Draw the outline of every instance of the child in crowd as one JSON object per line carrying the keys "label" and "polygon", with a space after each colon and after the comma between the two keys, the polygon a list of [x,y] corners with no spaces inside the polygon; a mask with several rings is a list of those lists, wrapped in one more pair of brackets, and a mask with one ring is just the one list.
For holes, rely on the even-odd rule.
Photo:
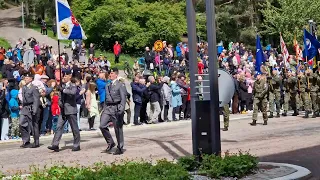
{"label": "child in crowd", "polygon": [[52,130],[51,134],[55,133],[57,129],[57,124],[59,116],[61,111],[59,105],[59,91],[57,90],[55,88],[51,94],[51,103],[52,101],[51,105],[52,119]]}
{"label": "child in crowd", "polygon": [[19,114],[20,106],[19,108],[18,98],[19,90],[14,89],[10,91],[10,97],[11,97],[9,102],[9,106],[11,119],[11,138],[14,139],[18,139],[20,135],[19,132]]}

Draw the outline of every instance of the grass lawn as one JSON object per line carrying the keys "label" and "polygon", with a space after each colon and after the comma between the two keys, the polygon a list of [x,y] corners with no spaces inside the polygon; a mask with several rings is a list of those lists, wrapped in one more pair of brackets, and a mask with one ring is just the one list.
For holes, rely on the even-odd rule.
{"label": "grass lawn", "polygon": [[6,39],[5,39],[0,37],[0,47],[5,47],[3,48],[7,49],[12,46],[10,44]]}
{"label": "grass lawn", "polygon": [[[48,25],[47,32],[48,37],[52,38],[53,39],[58,40],[56,36],[55,37],[51,29],[51,25]],[[39,32],[40,34],[41,32],[41,27],[37,24],[32,23],[29,28],[30,28]],[[71,44],[72,41],[70,40],[60,40],[61,43],[67,45]]]}

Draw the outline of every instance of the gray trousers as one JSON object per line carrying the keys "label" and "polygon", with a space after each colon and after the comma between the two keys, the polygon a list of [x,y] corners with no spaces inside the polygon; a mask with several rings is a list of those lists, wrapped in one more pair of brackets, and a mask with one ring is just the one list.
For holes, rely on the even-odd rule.
{"label": "gray trousers", "polygon": [[19,128],[20,126],[20,131],[22,138],[23,144],[31,142],[30,141],[30,135],[31,131],[34,139],[34,143],[35,145],[39,145],[39,138],[40,136],[39,127],[40,113],[41,115],[40,109],[37,114],[35,116],[29,115],[20,115],[19,121],[20,123]]}
{"label": "gray trousers", "polygon": [[57,125],[57,130],[52,141],[52,146],[59,146],[59,142],[60,142],[63,132],[64,128],[64,124],[68,121],[71,127],[74,139],[73,145],[75,149],[76,148],[80,146],[80,133],[79,128],[77,122],[77,114],[71,114],[73,115],[68,115],[64,116],[66,117],[64,120],[60,114]]}
{"label": "gray trousers", "polygon": [[150,104],[150,114],[151,122],[158,122],[158,117],[161,112],[161,108],[159,102],[153,102],[151,103]]}
{"label": "gray trousers", "polygon": [[[108,127],[110,122],[114,123],[113,124],[118,144],[117,148],[122,150],[124,145],[123,126],[123,119],[124,115],[117,115],[113,113],[108,113],[108,111],[103,111],[100,121],[100,127],[99,127],[108,145],[110,145],[114,143],[114,141],[111,135]],[[104,107],[107,108],[109,107]]]}

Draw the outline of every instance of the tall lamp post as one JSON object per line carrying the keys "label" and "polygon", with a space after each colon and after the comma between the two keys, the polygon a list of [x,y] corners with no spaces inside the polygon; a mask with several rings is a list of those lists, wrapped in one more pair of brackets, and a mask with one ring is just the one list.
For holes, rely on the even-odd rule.
{"label": "tall lamp post", "polygon": [[24,31],[24,25],[25,27],[24,22],[24,3],[22,0],[21,4],[22,3],[21,9],[22,13],[22,28]]}

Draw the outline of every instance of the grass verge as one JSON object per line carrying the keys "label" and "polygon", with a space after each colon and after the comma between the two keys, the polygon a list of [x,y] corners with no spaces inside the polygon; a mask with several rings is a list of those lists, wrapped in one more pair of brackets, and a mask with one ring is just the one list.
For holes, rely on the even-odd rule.
{"label": "grass verge", "polygon": [[10,44],[6,39],[5,39],[0,37],[0,47],[5,47],[3,48],[7,49],[12,46]]}

